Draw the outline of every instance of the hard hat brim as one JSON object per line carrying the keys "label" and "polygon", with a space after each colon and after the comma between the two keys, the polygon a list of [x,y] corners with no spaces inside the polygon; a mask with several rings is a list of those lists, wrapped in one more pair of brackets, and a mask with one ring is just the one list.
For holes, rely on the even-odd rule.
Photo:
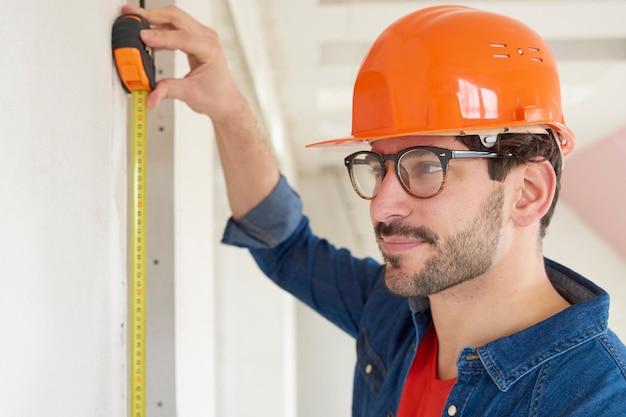
{"label": "hard hat brim", "polygon": [[548,125],[529,125],[505,127],[465,131],[442,131],[410,132],[391,135],[372,135],[350,136],[337,138],[316,142],[306,145],[306,148],[329,147],[371,146],[374,142],[382,140],[402,137],[419,136],[456,136],[475,135],[484,136],[495,135],[505,133],[517,133],[544,134],[548,133],[548,129],[555,131],[557,137],[557,142],[564,155],[569,154],[574,147],[575,143],[575,137],[572,131],[563,124],[557,123],[551,123]]}

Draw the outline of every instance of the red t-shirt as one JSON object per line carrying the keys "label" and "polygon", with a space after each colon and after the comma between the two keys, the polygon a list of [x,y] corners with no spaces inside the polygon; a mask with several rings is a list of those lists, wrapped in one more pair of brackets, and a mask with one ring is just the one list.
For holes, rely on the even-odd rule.
{"label": "red t-shirt", "polygon": [[437,380],[437,363],[438,341],[434,327],[431,326],[424,336],[420,344],[405,383],[402,394],[397,415],[399,417],[426,417],[441,416],[446,401],[452,387],[456,381],[456,378],[445,380]]}

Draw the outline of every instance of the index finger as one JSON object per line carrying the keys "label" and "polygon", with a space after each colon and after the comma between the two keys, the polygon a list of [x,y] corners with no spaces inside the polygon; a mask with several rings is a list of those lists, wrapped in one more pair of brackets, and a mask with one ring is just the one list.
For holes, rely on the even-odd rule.
{"label": "index finger", "polygon": [[210,56],[215,44],[217,37],[213,30],[201,24],[185,12],[174,6],[169,6],[149,10],[131,6],[123,6],[122,13],[135,13],[145,17],[154,29],[141,31],[141,39],[149,46],[156,49],[179,50],[189,55],[195,56],[201,61]]}
{"label": "index finger", "polygon": [[155,27],[167,27],[175,29],[185,30],[191,32],[197,32],[202,30],[203,26],[188,14],[179,8],[173,5],[152,9],[145,9],[138,7],[127,5],[122,6],[122,13],[133,13],[138,14],[146,18],[151,25]]}

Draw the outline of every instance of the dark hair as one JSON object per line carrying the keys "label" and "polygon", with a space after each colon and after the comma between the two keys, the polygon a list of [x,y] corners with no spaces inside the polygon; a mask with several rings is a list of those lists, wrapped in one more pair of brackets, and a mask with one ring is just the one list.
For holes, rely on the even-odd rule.
{"label": "dark hair", "polygon": [[502,182],[513,168],[522,164],[548,160],[556,173],[556,185],[555,194],[550,208],[541,220],[540,225],[540,235],[543,239],[550,222],[559,196],[562,165],[562,155],[553,133],[543,134],[513,133],[500,134],[495,144],[489,148],[485,147],[477,135],[458,136],[457,139],[464,144],[471,150],[477,150],[495,152],[501,155],[509,155],[513,156],[488,160],[489,177],[493,180]]}

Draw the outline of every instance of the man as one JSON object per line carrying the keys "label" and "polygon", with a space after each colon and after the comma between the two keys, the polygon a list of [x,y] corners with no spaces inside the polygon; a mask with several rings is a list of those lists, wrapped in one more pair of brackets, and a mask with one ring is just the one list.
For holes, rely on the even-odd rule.
{"label": "man", "polygon": [[216,33],[174,7],[145,11],[125,6],[124,12],[142,13],[155,28],[141,33],[149,47],[182,50],[190,56],[191,72],[182,80],[162,80],[148,98],[152,108],[165,98],[179,99],[212,119],[226,180],[232,216],[224,235],[224,242],[249,248],[262,270],[277,283],[356,338],[358,358],[354,381],[353,416],[607,416],[626,415],[626,348],[607,327],[608,294],[576,273],[543,257],[541,242],[557,199],[563,156],[574,148],[574,135],[564,124],[560,106],[559,85],[555,62],[543,40],[528,27],[510,18],[460,6],[439,6],[417,11],[394,22],[379,36],[363,63],[355,83],[352,136],[321,144],[369,142],[373,149],[350,154],[345,161],[355,191],[370,202],[371,217],[385,265],[370,259],[357,259],[312,234],[297,197],[282,177],[229,73]]}

